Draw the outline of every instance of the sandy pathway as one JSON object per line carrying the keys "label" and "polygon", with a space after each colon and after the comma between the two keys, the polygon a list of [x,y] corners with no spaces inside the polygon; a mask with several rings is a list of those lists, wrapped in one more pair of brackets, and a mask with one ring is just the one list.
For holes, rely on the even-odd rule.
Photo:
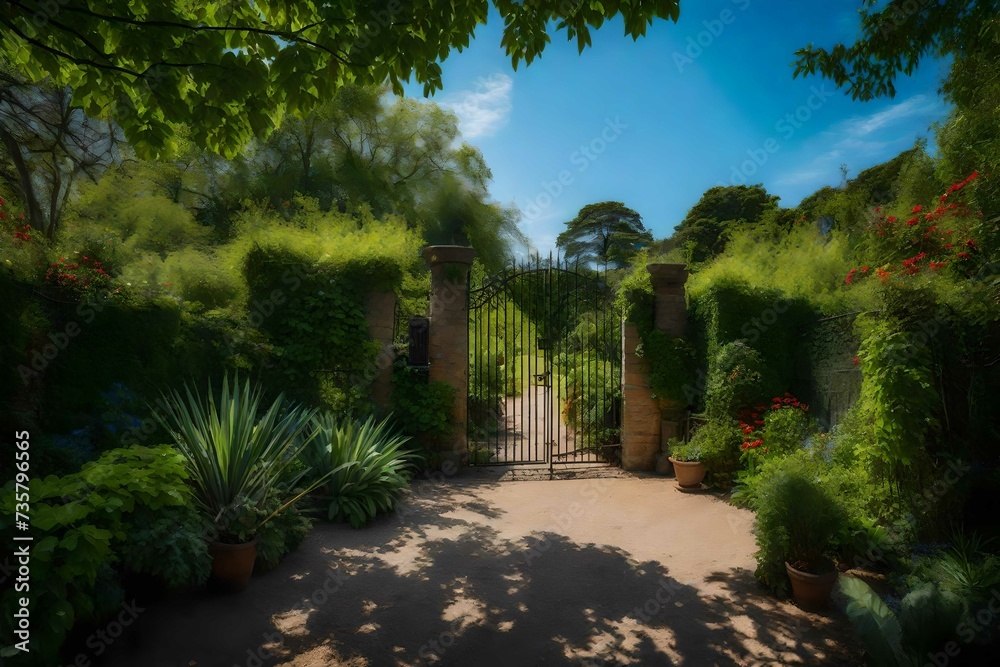
{"label": "sandy pathway", "polygon": [[856,664],[847,622],[839,612],[812,615],[772,598],[753,582],[751,515],[712,496],[678,493],[671,479],[629,476],[569,480],[498,482],[499,468],[470,470],[454,481],[417,483],[396,515],[385,516],[365,530],[321,524],[277,570],[255,578],[247,592],[227,597],[198,592],[180,594],[143,612],[136,628],[113,647],[110,666],[192,667],[281,664],[314,667],[330,665],[689,665]]}

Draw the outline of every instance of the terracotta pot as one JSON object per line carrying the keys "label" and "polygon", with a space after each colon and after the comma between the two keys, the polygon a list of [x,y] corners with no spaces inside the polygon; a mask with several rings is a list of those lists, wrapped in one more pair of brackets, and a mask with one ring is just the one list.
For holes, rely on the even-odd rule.
{"label": "terracotta pot", "polygon": [[256,558],[256,537],[248,543],[232,544],[218,542],[212,542],[209,546],[209,552],[212,557],[211,579],[213,584],[220,589],[229,592],[238,592],[243,590],[249,585]]}
{"label": "terracotta pot", "polygon": [[673,464],[675,475],[679,486],[686,489],[695,488],[699,488],[707,472],[707,470],[701,462],[691,462],[679,461],[669,456],[669,461]]}
{"label": "terracotta pot", "polygon": [[807,611],[819,611],[829,608],[830,597],[840,575],[836,569],[823,574],[812,574],[795,569],[786,561],[786,570],[791,581],[793,598],[799,607]]}

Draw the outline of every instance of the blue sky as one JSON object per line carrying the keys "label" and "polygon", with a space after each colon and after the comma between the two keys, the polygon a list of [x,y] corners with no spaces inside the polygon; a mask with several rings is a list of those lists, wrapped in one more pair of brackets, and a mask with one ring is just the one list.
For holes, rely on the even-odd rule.
{"label": "blue sky", "polygon": [[[636,43],[624,34],[620,19],[593,33],[593,46],[580,55],[560,32],[537,61],[514,72],[500,46],[502,23],[497,15],[478,29],[471,47],[444,62],[444,89],[431,99],[457,113],[464,139],[481,150],[495,177],[490,191],[497,201],[516,204],[522,212],[521,227],[541,251],[553,248],[555,237],[584,204],[618,199],[639,212],[657,238],[668,236],[705,190],[717,184],[761,183],[787,207],[824,185],[838,185],[841,164],[847,163],[850,175],[897,155],[920,137],[931,139],[931,125],[948,111],[937,91],[946,67],[941,62],[926,61],[914,76],[898,81],[895,99],[858,103],[819,78],[792,79],[793,51],[811,42],[820,47],[853,40],[858,31],[858,0],[806,3],[783,0],[682,0],[679,23],[658,22]],[[407,93],[420,96],[415,85]]]}

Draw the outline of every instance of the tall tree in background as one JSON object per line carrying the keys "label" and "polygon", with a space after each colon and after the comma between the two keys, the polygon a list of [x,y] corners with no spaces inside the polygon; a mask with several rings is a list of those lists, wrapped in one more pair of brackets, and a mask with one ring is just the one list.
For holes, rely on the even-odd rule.
{"label": "tall tree in background", "polygon": [[645,229],[640,214],[619,202],[607,201],[588,205],[582,208],[574,219],[566,223],[567,229],[557,236],[557,245],[569,260],[584,263],[599,263],[622,268],[639,250],[652,244],[653,240],[652,233]]}
{"label": "tall tree in background", "polygon": [[676,227],[674,235],[674,246],[682,249],[687,262],[694,263],[706,261],[722,252],[733,229],[740,226],[754,225],[761,221],[765,213],[778,207],[778,197],[768,194],[764,187],[759,185],[718,186],[708,189]]}
{"label": "tall tree in background", "polygon": [[561,32],[582,51],[591,44],[591,31],[621,15],[626,34],[637,40],[656,19],[678,20],[680,0],[659,0],[567,2],[560,0],[454,2],[450,0],[297,0],[150,2],[127,0],[10,0],[0,4],[0,52],[25,68],[31,82],[48,81],[73,88],[73,102],[95,117],[110,113],[136,148],[155,154],[172,145],[174,123],[190,124],[197,144],[231,157],[254,136],[267,137],[286,115],[307,113],[347,83],[383,85],[386,81],[401,95],[403,81],[413,80],[424,85],[425,96],[441,88],[441,65],[453,50],[466,49],[477,26],[485,23],[492,8],[505,26],[501,43],[515,68],[521,63],[530,64],[551,41],[551,33]]}

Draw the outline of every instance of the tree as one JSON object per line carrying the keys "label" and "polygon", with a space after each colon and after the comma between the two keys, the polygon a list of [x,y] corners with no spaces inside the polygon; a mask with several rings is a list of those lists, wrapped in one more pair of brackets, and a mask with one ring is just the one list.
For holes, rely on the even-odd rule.
{"label": "tree", "polygon": [[828,49],[808,46],[796,52],[794,76],[818,74],[845,88],[853,99],[865,101],[880,97],[893,97],[895,93],[894,81],[900,74],[911,75],[924,57],[964,53],[968,44],[986,35],[995,40],[1000,12],[1000,0],[887,0],[862,0],[861,19],[861,36],[851,46],[839,43]]}
{"label": "tree", "polygon": [[85,178],[95,181],[108,166],[120,160],[120,134],[112,124],[90,118],[70,104],[71,92],[63,87],[28,85],[7,68],[0,68],[0,142],[17,175],[17,182],[29,224],[50,239],[54,238],[67,203],[79,178]]}
{"label": "tree", "polygon": [[777,208],[778,197],[768,194],[762,185],[715,186],[706,191],[675,229],[676,247],[683,248],[687,262],[701,262],[716,256],[724,250],[731,231],[737,226],[756,225],[767,211]]}
{"label": "tree", "polygon": [[558,235],[556,245],[562,249],[567,259],[585,263],[596,262],[613,265],[618,268],[624,267],[639,250],[654,243],[652,235],[644,226],[640,214],[619,202],[608,201],[588,205],[582,208],[574,219],[566,223],[567,229]]}
{"label": "tree", "polygon": [[403,81],[415,79],[428,95],[442,87],[440,63],[454,50],[467,48],[476,26],[485,23],[492,5],[505,25],[501,43],[516,70],[519,63],[531,64],[551,40],[550,32],[563,32],[581,51],[591,44],[591,31],[620,14],[627,34],[637,40],[655,19],[678,20],[679,0],[638,0],[628,3],[606,0],[589,2],[560,0],[455,2],[451,0],[338,0],[334,2],[270,0],[245,1],[153,2],[146,0],[10,0],[0,5],[3,38],[0,51],[25,69],[33,83],[49,79],[56,85],[73,87],[73,102],[95,117],[109,112],[134,146],[155,153],[172,146],[172,123],[188,123],[194,130],[196,143],[232,157],[252,136],[267,137],[287,113],[302,114],[328,98],[346,82],[380,85],[388,81],[401,94]]}

